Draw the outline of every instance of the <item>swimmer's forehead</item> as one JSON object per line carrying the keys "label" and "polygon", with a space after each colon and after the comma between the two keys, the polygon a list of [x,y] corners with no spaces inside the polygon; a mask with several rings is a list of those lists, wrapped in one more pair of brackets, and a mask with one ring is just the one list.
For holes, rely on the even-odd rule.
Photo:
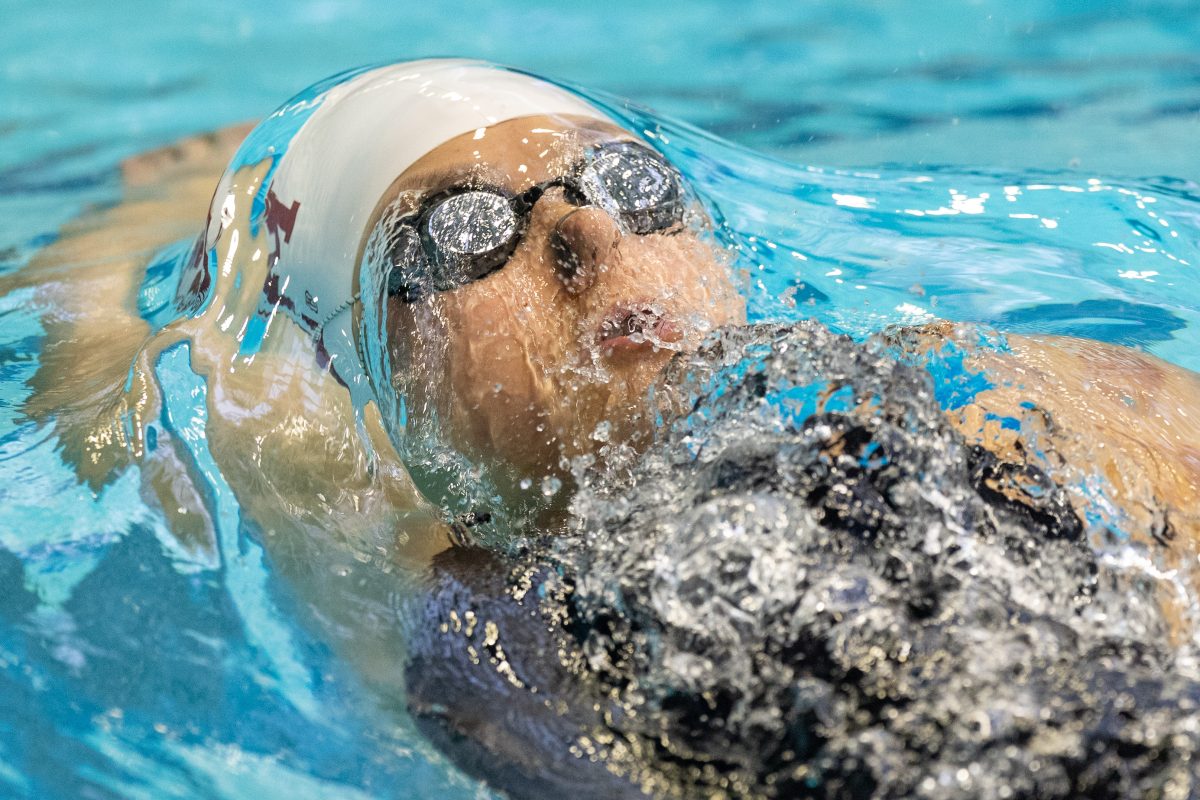
{"label": "swimmer's forehead", "polygon": [[459,135],[429,151],[401,174],[396,182],[395,189],[431,191],[467,182],[496,186],[518,191],[537,183],[561,176],[580,159],[587,149],[603,142],[634,140],[634,135],[610,122],[591,118],[562,115],[532,115],[509,120]]}

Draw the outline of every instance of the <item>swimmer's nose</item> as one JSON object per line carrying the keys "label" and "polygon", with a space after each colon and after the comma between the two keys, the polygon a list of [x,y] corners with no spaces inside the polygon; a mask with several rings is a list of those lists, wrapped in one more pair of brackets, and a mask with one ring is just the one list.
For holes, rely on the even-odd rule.
{"label": "swimmer's nose", "polygon": [[588,289],[594,282],[600,271],[608,267],[617,256],[618,247],[622,233],[617,221],[602,209],[592,206],[576,206],[565,202],[553,201],[552,213],[557,215],[550,238],[556,273],[569,293],[578,294]]}

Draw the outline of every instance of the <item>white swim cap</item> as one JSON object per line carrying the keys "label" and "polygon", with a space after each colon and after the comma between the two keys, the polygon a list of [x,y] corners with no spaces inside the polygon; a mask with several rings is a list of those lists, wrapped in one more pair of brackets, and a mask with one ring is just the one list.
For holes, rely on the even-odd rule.
{"label": "white swim cap", "polygon": [[569,91],[539,79],[482,62],[436,59],[402,63],[366,71],[339,83],[312,100],[319,104],[291,139],[270,178],[271,203],[288,210],[290,230],[279,246],[279,259],[271,267],[278,296],[272,304],[315,337],[319,347],[328,355],[333,369],[357,399],[368,399],[366,378],[353,329],[353,305],[358,293],[356,263],[367,223],[385,191],[399,175],[429,151],[459,135],[520,116],[565,114],[608,120],[605,115]]}

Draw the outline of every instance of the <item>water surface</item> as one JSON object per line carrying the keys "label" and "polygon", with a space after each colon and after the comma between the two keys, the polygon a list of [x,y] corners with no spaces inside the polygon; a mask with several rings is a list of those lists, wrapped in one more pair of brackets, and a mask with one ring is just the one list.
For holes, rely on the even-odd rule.
{"label": "water surface", "polygon": [[[238,3],[25,4],[0,2],[0,269],[16,270],[84,209],[118,200],[120,158],[188,134],[262,116],[306,85],[353,65],[429,55],[464,55],[498,60],[577,84],[666,149],[726,220],[725,234],[751,281],[752,314],[758,319],[813,317],[860,338],[886,324],[942,318],[988,322],[1007,330],[1076,334],[1143,348],[1183,366],[1199,370],[1200,258],[1200,9],[1193,2],[857,2],[754,8],[723,2],[680,3],[674,8],[621,0],[598,8],[537,2],[473,7],[316,1],[249,9]],[[334,654],[337,639],[272,570],[256,537],[217,482],[210,488],[228,516],[218,564],[195,563],[171,547],[161,520],[141,502],[133,474],[95,495],[59,461],[53,436],[22,421],[17,411],[43,345],[42,331],[21,295],[0,304],[0,757],[0,795],[20,797],[475,797],[489,791],[453,768],[415,733],[402,711],[403,698],[372,687]],[[384,631],[397,622],[386,592],[362,592],[363,631]],[[204,391],[177,371],[182,417]],[[623,96],[659,110],[654,114],[623,105]],[[686,119],[723,140],[668,118]]]}

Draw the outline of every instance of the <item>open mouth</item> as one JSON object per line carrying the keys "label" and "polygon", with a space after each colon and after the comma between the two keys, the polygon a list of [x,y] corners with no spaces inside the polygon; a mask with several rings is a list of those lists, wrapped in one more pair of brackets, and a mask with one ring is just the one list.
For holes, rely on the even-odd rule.
{"label": "open mouth", "polygon": [[607,355],[618,353],[665,349],[678,349],[674,346],[682,339],[682,333],[678,325],[664,314],[662,309],[653,304],[619,305],[615,306],[600,324],[597,336],[597,341],[603,353]]}

